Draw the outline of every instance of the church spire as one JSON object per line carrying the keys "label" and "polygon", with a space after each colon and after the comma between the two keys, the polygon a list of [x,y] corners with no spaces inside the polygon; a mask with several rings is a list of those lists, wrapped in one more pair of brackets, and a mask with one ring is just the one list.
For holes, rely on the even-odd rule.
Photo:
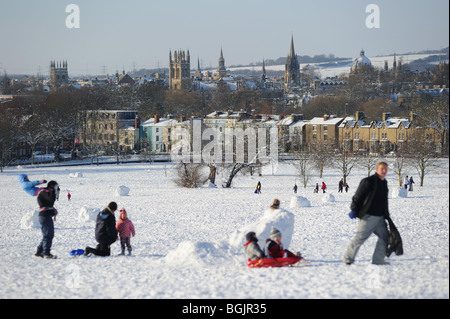
{"label": "church spire", "polygon": [[296,56],[295,55],[294,45],[293,34],[291,37],[291,43],[289,56],[292,57]]}

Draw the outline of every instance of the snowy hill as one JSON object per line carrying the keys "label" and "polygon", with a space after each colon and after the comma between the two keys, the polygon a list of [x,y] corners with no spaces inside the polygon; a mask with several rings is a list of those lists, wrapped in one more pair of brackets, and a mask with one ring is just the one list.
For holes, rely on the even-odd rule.
{"label": "snowy hill", "polygon": [[[285,163],[280,164],[275,174],[258,177],[238,175],[231,189],[203,187],[196,189],[179,189],[172,180],[173,171],[168,164],[131,164],[73,167],[31,168],[27,167],[7,168],[0,176],[0,206],[2,210],[0,242],[0,298],[212,298],[290,298],[449,298],[449,189],[448,160],[443,160],[444,170],[427,175],[424,187],[417,187],[406,197],[389,198],[391,215],[403,238],[405,252],[403,256],[391,256],[389,266],[372,266],[370,262],[376,240],[373,236],[362,246],[354,265],[346,266],[341,262],[344,251],[356,231],[357,221],[349,219],[348,215],[351,198],[359,182],[365,175],[365,169],[354,170],[348,180],[350,187],[349,193],[337,193],[337,185],[340,178],[337,170],[327,169],[323,177],[336,201],[324,200],[324,194],[313,194],[313,184],[323,181],[314,175],[307,189],[299,188],[298,195],[308,200],[308,205],[290,205],[293,194],[292,188],[295,181],[295,167]],[[294,251],[299,251],[311,262],[310,266],[295,268],[248,269],[243,251],[231,249],[230,238],[236,231],[261,220],[274,198],[281,200],[281,208],[295,215],[292,237],[289,247]],[[55,261],[33,257],[42,233],[30,223],[20,223],[25,216],[32,216],[37,206],[36,199],[21,190],[16,178],[19,173],[27,173],[31,179],[57,180],[61,188],[60,200],[55,205],[59,213],[55,222],[55,236],[51,252],[59,256]],[[119,243],[112,244],[112,257],[70,257],[70,250],[95,245],[93,216],[111,201],[117,201],[119,208],[125,208],[136,229],[136,236],[130,239],[134,256],[116,256],[120,251]],[[262,184],[262,195],[253,194],[253,188],[259,180]],[[391,172],[387,177],[391,189],[398,183]],[[129,190],[125,196],[115,191],[120,186],[126,186]],[[220,171],[218,179],[224,179],[227,175]],[[70,202],[66,196],[69,190],[72,196]]]}

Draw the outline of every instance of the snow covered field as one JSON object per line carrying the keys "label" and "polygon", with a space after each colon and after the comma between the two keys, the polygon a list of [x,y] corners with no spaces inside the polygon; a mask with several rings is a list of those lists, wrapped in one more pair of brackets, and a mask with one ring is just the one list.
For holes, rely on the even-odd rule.
{"label": "snow covered field", "polygon": [[[370,262],[376,239],[373,235],[362,247],[354,265],[346,266],[341,262],[344,251],[356,231],[357,221],[348,218],[350,199],[364,174],[363,169],[353,171],[349,179],[350,191],[342,194],[336,191],[340,177],[337,171],[327,168],[324,178],[335,201],[321,193],[313,194],[313,184],[322,182],[316,175],[311,178],[311,185],[306,190],[299,185],[299,195],[308,200],[295,201],[292,189],[295,181],[295,167],[282,162],[275,175],[253,176],[237,176],[231,189],[216,188],[182,189],[176,187],[171,178],[173,173],[171,164],[132,164],[46,168],[7,168],[0,176],[0,206],[2,210],[0,241],[0,298],[223,298],[290,298],[449,298],[449,187],[448,160],[443,160],[444,170],[426,176],[424,187],[416,186],[407,198],[395,196],[390,199],[390,213],[402,236],[405,252],[403,256],[391,256],[389,266],[372,266]],[[295,214],[295,225],[290,247],[291,251],[299,251],[311,262],[310,266],[295,268],[248,269],[243,252],[231,249],[230,238],[235,231],[259,220],[275,198],[281,199],[281,207]],[[125,208],[136,229],[136,237],[132,238],[133,256],[116,256],[120,251],[119,242],[112,246],[112,257],[70,257],[70,250],[95,245],[94,232],[95,223],[90,218],[88,212],[103,208],[111,201],[117,201],[119,208]],[[21,190],[16,176],[21,173],[29,174],[30,180],[43,179],[59,181],[61,189],[60,200],[54,205],[59,211],[55,225],[55,235],[52,252],[59,257],[55,260],[45,260],[33,256],[42,234],[27,218],[37,207],[36,199]],[[262,195],[256,195],[252,191],[259,179],[262,184]],[[116,191],[118,186],[130,188],[127,196],[120,196]],[[390,190],[397,184],[392,172],[388,176]],[[412,170],[406,173],[418,180],[417,174]],[[73,195],[68,202],[67,191]],[[261,246],[265,239],[260,237]]]}

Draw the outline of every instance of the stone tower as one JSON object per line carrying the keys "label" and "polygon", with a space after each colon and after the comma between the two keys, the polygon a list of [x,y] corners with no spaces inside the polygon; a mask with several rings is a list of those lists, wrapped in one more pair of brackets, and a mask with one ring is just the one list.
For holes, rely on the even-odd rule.
{"label": "stone tower", "polygon": [[219,60],[219,65],[217,69],[217,79],[220,79],[226,77],[227,70],[226,69],[225,65],[225,61],[223,57],[222,47],[221,50]]}
{"label": "stone tower", "polygon": [[190,62],[190,56],[189,49],[187,52],[179,50],[180,51],[174,51],[174,55],[172,60],[172,51],[169,52],[169,86],[170,90],[183,90],[187,91],[191,90]]}
{"label": "stone tower", "polygon": [[68,70],[67,61],[59,62],[51,61],[50,68],[50,84],[52,89],[56,89],[58,87],[69,83]]}
{"label": "stone tower", "polygon": [[297,58],[294,48],[294,46],[293,35],[291,38],[291,42],[290,51],[286,61],[285,70],[285,86],[288,87],[292,85],[299,85],[300,83],[300,65]]}

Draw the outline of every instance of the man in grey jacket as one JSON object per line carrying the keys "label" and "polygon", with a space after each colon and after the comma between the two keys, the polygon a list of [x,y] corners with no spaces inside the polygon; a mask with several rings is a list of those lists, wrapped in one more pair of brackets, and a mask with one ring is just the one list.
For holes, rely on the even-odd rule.
{"label": "man in grey jacket", "polygon": [[372,263],[379,265],[387,264],[384,260],[386,253],[389,236],[385,218],[389,218],[388,201],[388,191],[387,182],[385,179],[388,169],[388,165],[384,162],[377,163],[375,174],[362,180],[352,199],[351,210],[349,217],[353,219],[358,217],[360,220],[358,226],[356,235],[350,243],[344,255],[343,262],[349,265],[353,263],[357,253],[362,244],[373,234],[377,235],[378,239],[372,258]]}

